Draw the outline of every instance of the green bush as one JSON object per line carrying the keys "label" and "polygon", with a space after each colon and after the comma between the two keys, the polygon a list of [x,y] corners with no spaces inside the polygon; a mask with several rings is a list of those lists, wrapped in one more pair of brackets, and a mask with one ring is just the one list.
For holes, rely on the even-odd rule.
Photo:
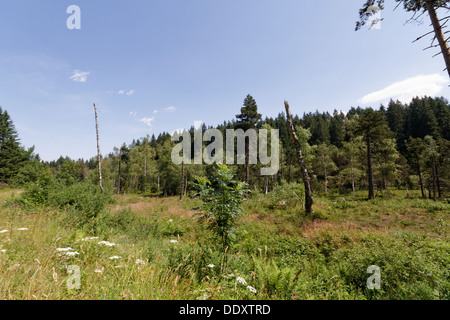
{"label": "green bush", "polygon": [[300,204],[303,205],[305,192],[304,191],[304,186],[298,183],[293,183],[289,184],[285,183],[287,184],[282,184],[275,187],[274,190],[267,195],[268,202],[267,205],[269,209],[278,209],[283,210],[295,207]]}
{"label": "green bush", "polygon": [[[342,280],[348,285],[364,293],[370,299],[418,299],[422,300],[437,299],[450,299],[450,248],[447,244],[442,247],[441,242],[407,234],[383,241],[377,241],[369,240],[349,248],[336,251],[333,257],[336,264],[336,270]],[[368,277],[367,268],[372,265],[377,265],[381,270],[381,290],[370,290],[365,286]]]}

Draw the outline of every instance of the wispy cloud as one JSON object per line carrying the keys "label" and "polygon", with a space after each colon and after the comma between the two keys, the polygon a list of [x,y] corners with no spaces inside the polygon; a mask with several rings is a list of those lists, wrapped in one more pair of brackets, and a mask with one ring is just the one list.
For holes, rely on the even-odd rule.
{"label": "wispy cloud", "polygon": [[130,114],[132,117],[136,117],[137,113],[133,111],[131,111]]}
{"label": "wispy cloud", "polygon": [[155,117],[151,117],[153,118],[143,118],[138,121],[141,122],[145,124],[150,127],[152,127],[152,123],[155,119]]}
{"label": "wispy cloud", "polygon": [[130,96],[134,94],[135,92],[135,90],[128,90],[130,91],[123,90],[119,90],[118,93],[120,95],[125,95]]}
{"label": "wispy cloud", "polygon": [[169,107],[164,109],[164,111],[169,112],[173,112],[177,109],[173,106],[171,106]]}
{"label": "wispy cloud", "polygon": [[91,72],[86,72],[78,70],[74,70],[70,79],[76,82],[86,82],[87,80],[87,78],[90,73]]}
{"label": "wispy cloud", "polygon": [[382,101],[389,99],[398,100],[404,103],[409,103],[415,96],[434,96],[438,94],[448,82],[447,78],[438,74],[433,74],[429,75],[421,75],[409,78],[402,81],[396,82],[378,91],[370,93],[365,96],[358,101],[359,102],[364,105]]}

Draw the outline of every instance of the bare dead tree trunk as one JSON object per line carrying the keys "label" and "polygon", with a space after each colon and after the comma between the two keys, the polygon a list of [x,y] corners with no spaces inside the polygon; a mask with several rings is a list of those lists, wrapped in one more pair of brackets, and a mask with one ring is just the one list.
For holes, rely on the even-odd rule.
{"label": "bare dead tree trunk", "polygon": [[437,16],[435,8],[432,0],[425,0],[425,4],[431,20],[434,30],[435,36],[438,40],[442,55],[443,55],[446,66],[447,71],[450,77],[450,50],[444,34],[443,29]]}
{"label": "bare dead tree trunk", "polygon": [[299,140],[296,133],[292,120],[292,116],[290,112],[290,108],[288,102],[286,101],[284,102],[287,115],[287,120],[290,131],[295,144],[298,157],[301,167],[302,178],[304,183],[305,189],[305,210],[306,214],[311,214],[313,210],[312,211],[312,207],[314,202],[312,196],[312,192],[309,173],[305,163]]}
{"label": "bare dead tree trunk", "polygon": [[99,186],[101,190],[102,194],[104,191],[102,184],[102,180],[101,163],[100,147],[99,142],[99,135],[98,124],[97,109],[95,103],[94,104],[95,117],[96,127],[97,145],[97,150],[98,164],[99,182]]}

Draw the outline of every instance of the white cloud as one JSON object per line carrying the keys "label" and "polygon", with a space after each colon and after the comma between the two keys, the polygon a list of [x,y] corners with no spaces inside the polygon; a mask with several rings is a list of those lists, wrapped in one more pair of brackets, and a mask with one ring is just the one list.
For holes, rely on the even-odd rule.
{"label": "white cloud", "polygon": [[158,113],[158,110],[154,110],[153,113],[156,114]]}
{"label": "white cloud", "polygon": [[358,101],[363,105],[383,101],[389,99],[398,100],[403,103],[407,103],[417,96],[434,96],[438,94],[448,82],[447,78],[438,74],[432,74],[430,75],[421,75],[403,80],[392,84],[383,89],[366,95]]}
{"label": "white cloud", "polygon": [[119,90],[117,93],[120,95],[125,95],[130,96],[134,94],[135,90],[131,90],[127,91],[123,90]]}
{"label": "white cloud", "polygon": [[74,70],[72,76],[71,75],[70,79],[76,82],[86,82],[87,80],[87,76],[91,73],[89,72],[85,72],[78,70]]}
{"label": "white cloud", "polygon": [[133,111],[131,111],[130,114],[131,116],[136,117],[137,113]]}
{"label": "white cloud", "polygon": [[170,106],[170,107],[163,109],[167,112],[173,112],[177,109],[173,106]]}
{"label": "white cloud", "polygon": [[155,117],[151,117],[153,118],[143,118],[138,121],[141,122],[145,124],[150,127],[152,127],[152,123],[155,119]]}

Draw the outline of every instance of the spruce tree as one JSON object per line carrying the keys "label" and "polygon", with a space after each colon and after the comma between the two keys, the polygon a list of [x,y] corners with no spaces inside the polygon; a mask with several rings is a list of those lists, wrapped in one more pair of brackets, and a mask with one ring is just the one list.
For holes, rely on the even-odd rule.
{"label": "spruce tree", "polygon": [[20,145],[18,135],[14,125],[7,111],[3,111],[0,106],[0,182],[9,182],[18,172],[26,160],[27,161],[30,157],[34,148],[27,151]]}
{"label": "spruce tree", "polygon": [[374,144],[382,142],[384,139],[392,137],[392,133],[389,128],[385,117],[384,113],[380,111],[375,111],[371,108],[367,108],[362,114],[358,121],[356,129],[356,133],[363,136],[366,143],[367,149],[367,168],[369,193],[368,195],[369,199],[375,199],[374,185],[373,170],[373,166],[372,162],[373,160]]}
{"label": "spruce tree", "polygon": [[[262,115],[258,113],[258,108],[255,99],[249,94],[245,99],[240,114],[236,115],[236,117],[238,120],[237,124],[237,128],[247,131],[248,129],[255,128],[257,124],[261,119]],[[248,185],[249,181],[249,144],[251,144],[246,137],[245,150],[245,170],[246,168],[245,180]]]}

